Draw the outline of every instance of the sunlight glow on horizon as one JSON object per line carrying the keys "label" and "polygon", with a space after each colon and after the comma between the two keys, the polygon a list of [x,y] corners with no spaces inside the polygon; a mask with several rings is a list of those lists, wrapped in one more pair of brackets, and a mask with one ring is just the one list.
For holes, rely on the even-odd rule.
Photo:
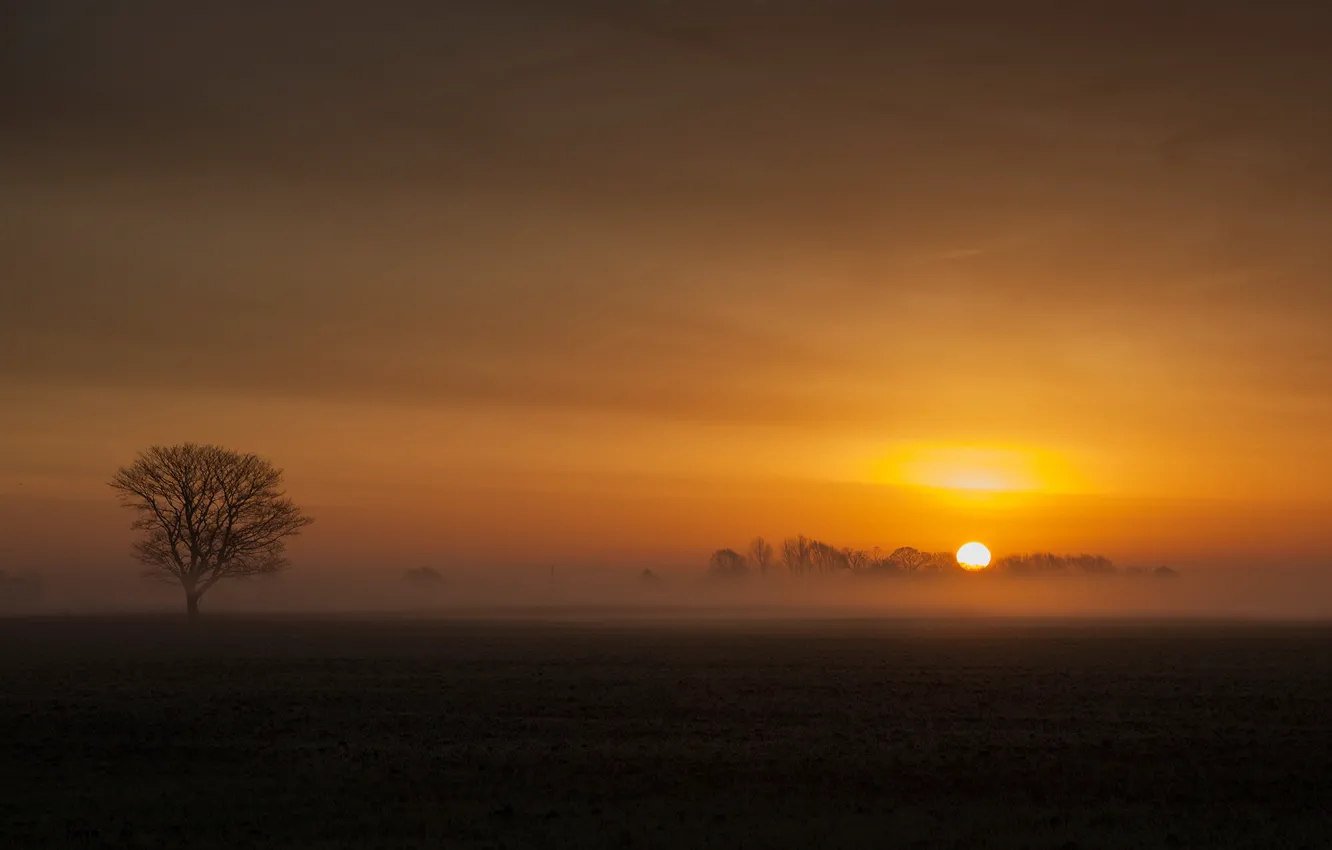
{"label": "sunlight glow on horizon", "polygon": [[992,492],[1066,492],[1078,489],[1078,480],[1071,472],[1069,463],[1052,451],[1030,447],[965,444],[907,444],[881,457],[871,465],[871,477],[878,483],[957,491]]}

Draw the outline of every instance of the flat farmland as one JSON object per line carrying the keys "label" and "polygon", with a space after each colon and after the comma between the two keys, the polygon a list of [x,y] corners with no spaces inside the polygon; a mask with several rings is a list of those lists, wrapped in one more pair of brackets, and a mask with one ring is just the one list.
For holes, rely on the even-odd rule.
{"label": "flat farmland", "polygon": [[1194,622],[622,620],[592,614],[556,621],[213,617],[193,628],[169,618],[0,619],[0,777],[0,846],[234,848],[586,847],[1319,848],[1332,846],[1332,627]]}

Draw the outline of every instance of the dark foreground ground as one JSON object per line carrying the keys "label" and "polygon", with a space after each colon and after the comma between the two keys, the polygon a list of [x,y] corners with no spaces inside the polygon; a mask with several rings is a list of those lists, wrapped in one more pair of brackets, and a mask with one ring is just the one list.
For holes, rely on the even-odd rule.
{"label": "dark foreground ground", "polygon": [[639,624],[212,619],[192,633],[171,620],[127,619],[0,621],[0,847],[741,847],[1332,848],[1332,629],[1317,626],[859,622]]}

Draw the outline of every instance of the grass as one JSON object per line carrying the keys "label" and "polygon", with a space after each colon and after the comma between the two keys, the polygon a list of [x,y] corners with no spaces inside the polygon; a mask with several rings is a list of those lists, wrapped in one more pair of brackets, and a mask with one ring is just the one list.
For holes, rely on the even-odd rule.
{"label": "grass", "polygon": [[1312,625],[949,623],[554,623],[212,618],[193,631],[169,619],[0,620],[1,775],[18,778],[0,799],[0,845],[8,847],[746,847],[1315,848],[1332,844],[1332,629]]}

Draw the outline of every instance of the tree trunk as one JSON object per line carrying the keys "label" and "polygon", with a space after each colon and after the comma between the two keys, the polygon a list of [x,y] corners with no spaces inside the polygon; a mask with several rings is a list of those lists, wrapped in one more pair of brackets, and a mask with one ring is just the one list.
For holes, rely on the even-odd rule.
{"label": "tree trunk", "polygon": [[200,595],[192,591],[186,591],[187,616],[192,623],[197,620],[199,616],[199,601]]}

